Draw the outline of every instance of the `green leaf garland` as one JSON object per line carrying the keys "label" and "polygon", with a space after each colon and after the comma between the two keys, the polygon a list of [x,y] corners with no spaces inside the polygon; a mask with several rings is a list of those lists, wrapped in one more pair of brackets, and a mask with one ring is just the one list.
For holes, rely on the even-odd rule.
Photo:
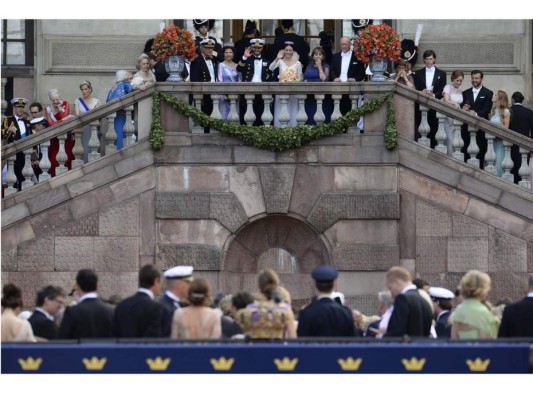
{"label": "green leaf garland", "polygon": [[164,131],[161,123],[160,110],[160,102],[164,101],[180,114],[192,118],[196,124],[206,127],[211,127],[221,133],[238,138],[248,145],[261,149],[277,152],[298,148],[316,139],[342,133],[344,129],[354,125],[362,115],[375,112],[387,101],[387,116],[385,128],[385,145],[388,150],[396,150],[398,143],[398,135],[395,124],[395,118],[392,93],[373,99],[363,104],[361,108],[355,109],[327,124],[315,125],[302,125],[297,127],[249,126],[213,118],[205,114],[183,101],[164,93],[157,91],[153,93],[152,122],[149,138],[152,150],[160,150],[164,143]]}

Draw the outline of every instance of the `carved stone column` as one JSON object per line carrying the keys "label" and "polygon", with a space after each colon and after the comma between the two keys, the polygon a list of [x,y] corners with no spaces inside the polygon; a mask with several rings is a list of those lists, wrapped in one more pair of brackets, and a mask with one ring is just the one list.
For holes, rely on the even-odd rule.
{"label": "carved stone column", "polygon": [[7,170],[6,181],[7,187],[4,192],[5,196],[6,196],[13,194],[18,192],[17,188],[12,186],[15,186],[17,182],[17,178],[14,172],[14,163],[16,159],[16,155],[12,155],[14,156],[9,157],[7,161]]}
{"label": "carved stone column", "polygon": [[479,148],[477,144],[476,139],[477,131],[478,129],[474,126],[468,125],[468,129],[470,136],[470,143],[467,149],[467,151],[470,156],[470,157],[467,161],[468,164],[474,166],[478,168],[480,168],[480,161],[475,157],[477,156],[479,152]]}
{"label": "carved stone column", "polygon": [[463,123],[461,121],[457,120],[453,120],[454,133],[452,145],[453,145],[454,151],[452,155],[453,157],[454,158],[462,162],[463,162],[464,158],[464,156],[461,150],[464,145],[464,141],[462,140],[461,131]]}
{"label": "carved stone column", "polygon": [[261,119],[264,125],[268,126],[272,125],[273,117],[273,116],[270,110],[270,106],[273,100],[272,95],[266,94],[268,95],[262,95],[262,98],[264,102],[264,110]]}
{"label": "carved stone column", "polygon": [[253,110],[253,103],[255,96],[256,95],[247,95],[249,94],[245,95],[246,104],[247,104],[245,113],[244,118],[245,123],[249,126],[252,126],[256,119],[256,117]]}
{"label": "carved stone column", "polygon": [[135,127],[133,123],[133,115],[134,109],[133,105],[132,105],[125,108],[126,117],[125,124],[123,130],[126,136],[126,138],[124,141],[124,146],[122,147],[127,147],[133,145],[135,142],[133,138],[133,134],[135,133]]}
{"label": "carved stone column", "polygon": [[519,151],[521,156],[521,166],[518,172],[522,179],[519,183],[519,186],[523,187],[530,190],[532,189],[531,176],[531,169],[527,161],[527,157],[529,153],[528,149],[520,148],[519,147]]}
{"label": "carved stone column", "polygon": [[497,171],[495,164],[496,158],[496,154],[494,150],[494,139],[495,137],[487,132],[486,132],[485,136],[487,140],[487,151],[485,155],[485,171],[494,175],[496,175]]}
{"label": "carved stone column", "polygon": [[89,142],[89,147],[91,151],[88,156],[88,161],[91,162],[96,160],[101,157],[99,150],[101,146],[100,141],[98,138],[98,129],[100,125],[100,121],[94,121],[90,123],[91,129],[91,136]]}
{"label": "carved stone column", "polygon": [[34,171],[31,165],[31,155],[34,149],[30,148],[23,151],[25,158],[25,162],[24,166],[22,170],[22,173],[25,179],[22,183],[21,185],[21,189],[24,190],[34,185],[34,184],[31,179],[34,174]]}
{"label": "carved stone column", "polygon": [[511,149],[512,143],[509,142],[504,140],[503,144],[505,151],[504,160],[503,158],[502,165],[503,171],[502,178],[511,182],[514,182],[514,176],[510,172],[513,166],[513,162],[511,156]]}
{"label": "carved stone column", "polygon": [[281,127],[287,127],[289,122],[290,118],[288,107],[289,95],[282,94],[282,95],[277,96],[279,97],[275,100],[279,100],[281,104],[280,105],[280,110],[278,118],[279,119],[279,123]]}
{"label": "carved stone column", "polygon": [[305,101],[307,97],[307,95],[303,95],[299,94],[301,95],[297,95],[298,103],[298,112],[296,116],[297,126],[304,125],[307,121],[307,115],[305,111]]}
{"label": "carved stone column", "polygon": [[105,155],[108,155],[113,153],[117,151],[117,145],[116,147],[115,142],[117,139],[117,133],[115,132],[114,125],[114,121],[117,113],[113,113],[107,116],[108,122],[108,130],[105,136],[106,145],[105,148]]}
{"label": "carved stone column", "polygon": [[72,169],[83,166],[84,162],[83,160],[84,150],[82,143],[83,127],[80,127],[74,130],[75,138],[75,144],[73,148],[73,154],[75,158],[72,162]]}
{"label": "carved stone column", "polygon": [[321,94],[323,95],[315,95],[315,97],[317,104],[317,108],[314,116],[314,120],[317,125],[320,125],[324,123],[325,119],[325,115],[323,112],[323,102],[325,98],[325,95]]}
{"label": "carved stone column", "polygon": [[65,151],[65,141],[67,137],[66,133],[58,137],[59,143],[59,150],[56,156],[56,160],[59,164],[55,169],[55,176],[58,176],[68,171],[68,169],[65,165],[68,160],[68,157]]}
{"label": "carved stone column", "polygon": [[46,141],[40,145],[41,149],[42,157],[40,161],[39,166],[42,171],[42,172],[39,176],[39,182],[43,182],[49,180],[51,177],[48,171],[50,170],[51,164],[50,159],[49,161],[48,150],[50,145],[50,141]]}
{"label": "carved stone column", "polygon": [[[238,101],[239,95],[228,95],[228,97],[230,104],[230,109],[228,114],[227,119],[230,122],[234,122],[239,123],[239,106]],[[253,114],[253,109],[252,112]]]}
{"label": "carved stone column", "polygon": [[418,130],[421,136],[418,140],[418,143],[426,147],[430,148],[431,141],[427,136],[430,131],[430,127],[427,121],[428,108],[423,105],[420,105],[421,117],[421,122],[419,126]]}
{"label": "carved stone column", "polygon": [[444,127],[445,120],[447,117],[443,114],[442,114],[438,112],[437,111],[436,116],[438,119],[438,129],[436,133],[435,138],[437,142],[437,144],[434,149],[442,153],[447,154],[447,147],[445,143],[447,136]]}

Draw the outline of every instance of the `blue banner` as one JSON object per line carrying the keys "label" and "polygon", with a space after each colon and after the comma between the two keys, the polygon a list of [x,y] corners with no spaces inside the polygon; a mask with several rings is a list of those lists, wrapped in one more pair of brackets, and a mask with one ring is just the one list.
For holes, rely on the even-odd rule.
{"label": "blue banner", "polygon": [[365,373],[378,374],[401,373],[414,374],[442,373],[464,374],[471,373],[508,374],[528,374],[530,349],[530,343],[457,343],[435,342],[411,343],[210,343],[175,342],[153,343],[98,343],[64,344],[50,342],[46,343],[2,344],[2,373],[19,374],[23,373],[72,374],[92,373],[103,374],[168,373],[172,374],[239,373],[254,374],[304,374],[313,373],[342,374]]}

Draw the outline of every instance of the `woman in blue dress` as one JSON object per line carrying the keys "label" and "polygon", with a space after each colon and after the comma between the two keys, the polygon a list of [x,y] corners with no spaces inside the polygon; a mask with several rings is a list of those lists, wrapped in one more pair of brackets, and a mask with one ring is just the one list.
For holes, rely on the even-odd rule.
{"label": "woman in blue dress", "polygon": [[[509,102],[507,93],[499,89],[496,94],[493,95],[493,106],[490,115],[490,121],[496,124],[508,129],[509,127],[511,115],[509,107]],[[496,176],[501,177],[503,173],[502,163],[505,156],[505,150],[503,144],[503,140],[495,136],[493,144],[494,151],[496,155],[495,165],[496,167]]]}
{"label": "woman in blue dress", "polygon": [[[224,61],[218,64],[218,81],[227,83],[230,82],[242,82],[242,77],[241,73],[236,70],[237,64],[233,61],[234,55],[234,46],[231,44],[226,44],[223,48]],[[219,110],[223,120],[227,120],[228,115],[230,111],[230,103],[225,95],[220,97]],[[238,113],[239,108],[238,103],[236,108]]]}
{"label": "woman in blue dress", "polygon": [[[118,70],[116,73],[115,85],[110,90],[107,97],[106,102],[108,102],[124,96],[130,93],[134,90],[130,83],[133,78],[130,72],[123,70]],[[115,144],[119,150],[123,148],[123,142],[124,134],[123,130],[126,120],[126,115],[125,111],[117,111],[114,123],[114,127],[117,137]]]}
{"label": "woman in blue dress", "polygon": [[[327,82],[329,75],[329,65],[325,63],[325,50],[321,47],[315,47],[312,52],[310,64],[307,67],[304,74],[304,78],[306,82]],[[308,95],[305,104],[306,115],[308,116],[307,125],[315,125],[314,116],[317,110],[317,103],[314,95]],[[330,122],[333,109],[330,95],[323,100],[323,111],[326,117],[325,121],[326,123]]]}

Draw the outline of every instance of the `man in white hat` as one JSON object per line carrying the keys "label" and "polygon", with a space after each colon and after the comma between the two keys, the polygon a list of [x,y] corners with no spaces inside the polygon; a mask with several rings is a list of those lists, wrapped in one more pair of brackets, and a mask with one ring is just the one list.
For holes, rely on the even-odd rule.
{"label": "man in white hat", "polygon": [[182,300],[187,298],[189,284],[193,279],[192,275],[194,270],[194,266],[188,266],[180,265],[168,269],[163,274],[166,281],[167,289],[159,301],[159,302],[164,308],[162,325],[162,337],[170,337],[171,331],[171,326],[173,315],[175,310],[183,306]]}
{"label": "man in white hat", "polygon": [[449,338],[451,335],[451,325],[448,324],[448,319],[451,315],[452,303],[452,299],[455,297],[453,292],[445,288],[439,287],[430,287],[429,294],[433,302],[436,317],[435,320],[436,322],[435,327],[437,338]]}

